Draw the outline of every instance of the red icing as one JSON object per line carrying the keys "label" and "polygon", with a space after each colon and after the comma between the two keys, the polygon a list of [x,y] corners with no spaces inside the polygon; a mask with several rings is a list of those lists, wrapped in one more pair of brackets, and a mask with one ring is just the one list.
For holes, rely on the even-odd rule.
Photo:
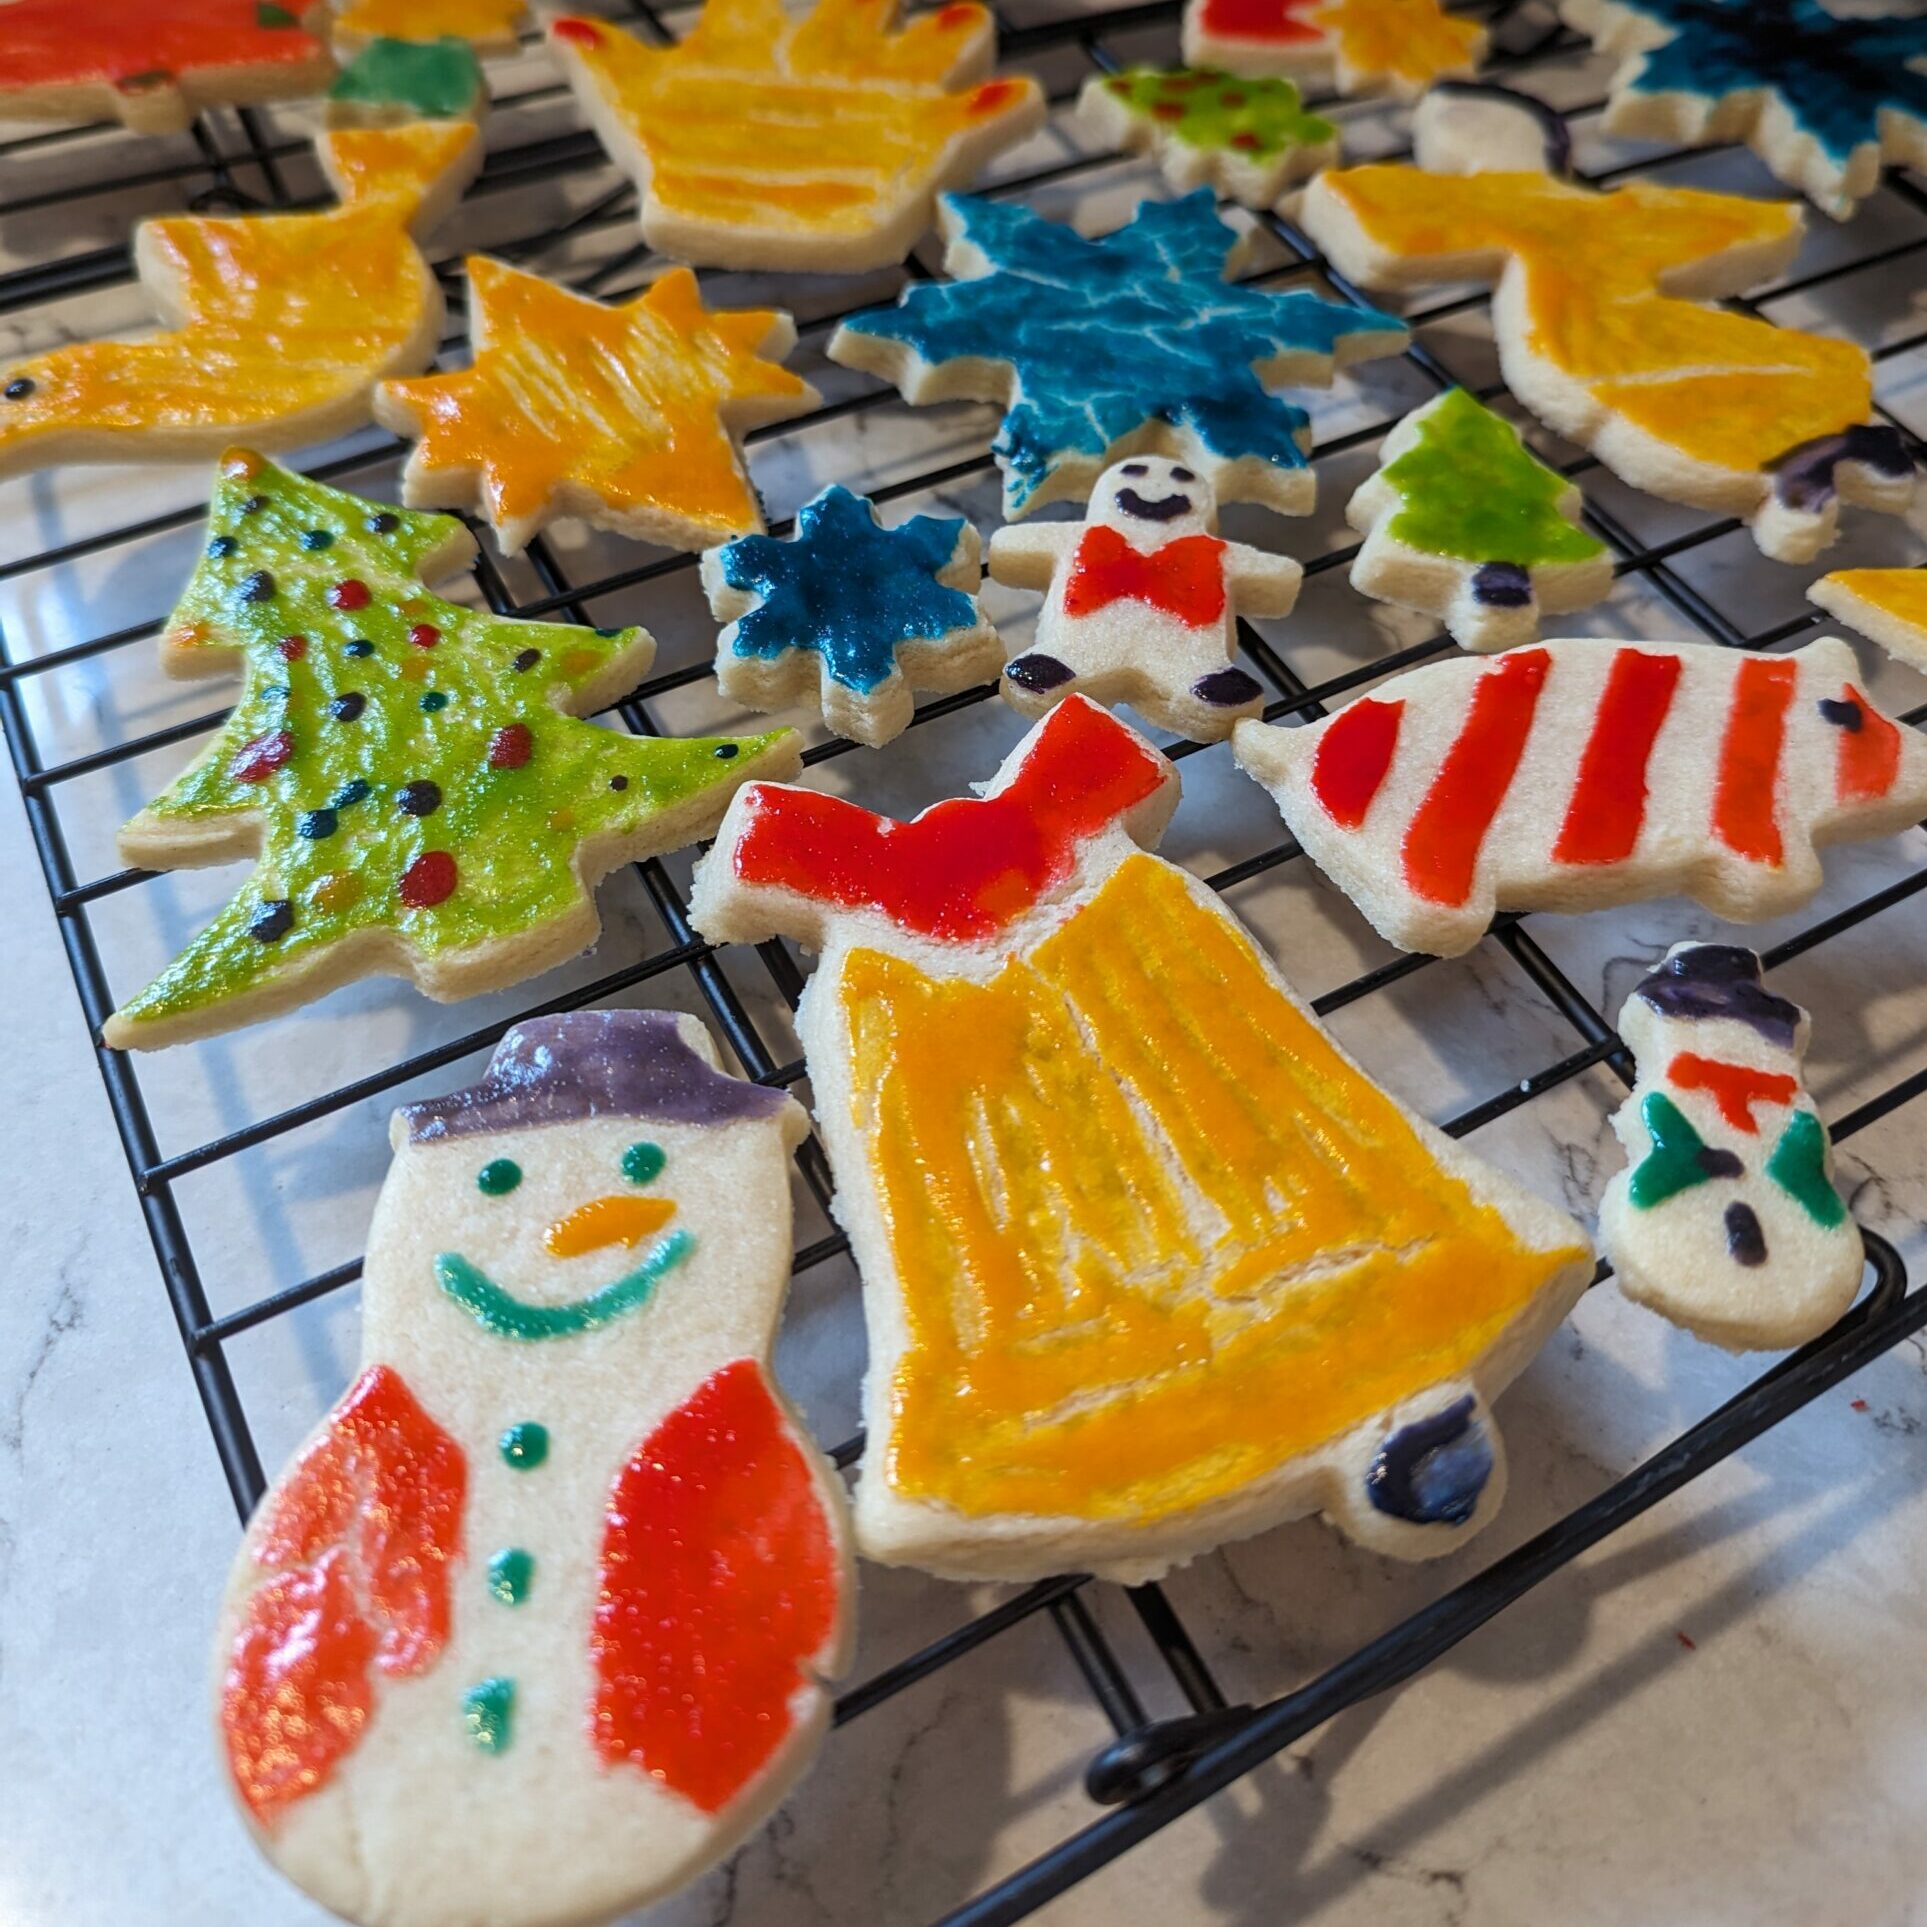
{"label": "red icing", "polygon": [[587,47],[598,47],[601,43],[601,32],[596,23],[575,17],[563,17],[552,21],[549,26],[552,37],[570,44]]}
{"label": "red icing", "polygon": [[[131,83],[153,84],[208,69],[292,66],[313,62],[323,54],[320,41],[296,25],[265,23],[254,0],[69,0],[13,0],[0,8],[0,79],[7,88],[102,83],[133,91]],[[291,0],[285,11],[298,16],[303,11],[301,0]]]}
{"label": "red icing", "polygon": [[347,578],[334,585],[329,592],[328,600],[335,609],[351,612],[367,607],[372,594],[365,582],[355,578]]}
{"label": "red icing", "polygon": [[1578,775],[1552,855],[1555,862],[1575,864],[1609,864],[1624,861],[1633,853],[1644,819],[1648,794],[1647,771],[1656,738],[1668,714],[1682,670],[1681,658],[1628,648],[1616,651],[1578,767]]}
{"label": "red icing", "polygon": [[288,635],[277,646],[278,652],[283,659],[289,662],[300,660],[305,654],[307,649],[307,639],[300,635]]}
{"label": "red icing", "polygon": [[964,942],[992,935],[1023,913],[1073,869],[1078,844],[1158,793],[1169,777],[1169,765],[1129,730],[1090,700],[1074,695],[1058,705],[1038,728],[1016,776],[995,796],[945,800],[906,823],[879,816],[841,799],[785,786],[752,783],[742,793],[746,818],[732,853],[735,874],[744,884],[775,886],[848,909],[876,908],[907,930]]}
{"label": "red icing", "polygon": [[1862,719],[1858,729],[1840,729],[1835,793],[1841,802],[1873,801],[1889,793],[1900,771],[1901,732],[1893,722],[1878,714],[1863,693],[1849,683],[1843,686],[1841,700],[1857,705]]}
{"label": "red icing", "polygon": [[1221,539],[1201,534],[1180,538],[1148,554],[1135,550],[1117,530],[1102,524],[1086,531],[1069,563],[1062,609],[1067,617],[1085,617],[1121,599],[1140,600],[1194,628],[1221,618],[1226,604]]}
{"label": "red icing", "polygon": [[1744,858],[1778,867],[1783,859],[1783,844],[1777,820],[1777,790],[1787,713],[1797,683],[1798,666],[1788,658],[1750,656],[1739,662],[1720,751],[1713,805],[1712,829],[1722,843]]}
{"label": "red icing", "polygon": [[1796,1079],[1790,1074],[1771,1073],[1710,1059],[1694,1053],[1680,1053],[1673,1058],[1666,1073],[1667,1080],[1682,1092],[1704,1092],[1712,1096],[1724,1120],[1733,1128],[1756,1135],[1758,1127],[1751,1110],[1756,1103],[1790,1105],[1798,1091]]}
{"label": "red icing", "polygon": [[294,739],[290,732],[284,729],[255,736],[237,751],[230,765],[230,774],[238,782],[261,783],[289,762],[294,753]]}
{"label": "red icing", "polygon": [[977,88],[970,97],[970,111],[973,116],[985,117],[1002,111],[1022,94],[1023,88],[1020,82],[1008,79],[998,79],[986,83]]}
{"label": "red icing", "polygon": [[1450,907],[1462,905],[1469,898],[1483,841],[1517,771],[1551,661],[1545,649],[1525,649],[1506,654],[1476,681],[1468,714],[1408,828],[1403,846],[1404,879],[1419,897]]}
{"label": "red icing", "polygon": [[1323,29],[1304,17],[1323,4],[1325,0],[1204,0],[1202,20],[1206,30],[1212,34],[1262,41],[1281,46],[1303,46],[1320,44],[1326,37]]}
{"label": "red icing", "polygon": [[256,1818],[268,1824],[290,1803],[322,1786],[359,1738],[373,1704],[372,1667],[392,1676],[420,1674],[435,1662],[449,1635],[449,1565],[459,1560],[467,1467],[460,1446],[423,1410],[397,1371],[380,1364],[364,1372],[267,1502],[253,1551],[257,1565],[275,1574],[247,1596],[224,1680],[220,1717],[235,1785]]}
{"label": "red icing", "polygon": [[944,6],[937,12],[936,21],[939,26],[948,30],[954,30],[974,23],[982,17],[982,9],[974,4],[959,3]]}
{"label": "red icing", "polygon": [[632,1764],[711,1814],[723,1808],[762,1771],[793,1728],[791,1701],[835,1633],[839,1603],[839,1566],[825,1509],[807,1461],[755,1361],[741,1358],[719,1369],[651,1434],[618,1474],[608,1502],[590,1651],[597,1682],[591,1706],[591,1739],[605,1764]]}
{"label": "red icing", "polygon": [[496,730],[489,741],[488,762],[491,768],[510,770],[521,768],[530,761],[533,745],[532,734],[527,724],[513,723]]}
{"label": "red icing", "polygon": [[435,624],[420,622],[410,626],[408,633],[408,639],[411,644],[422,649],[434,648],[442,638],[442,632]]}
{"label": "red icing", "polygon": [[404,905],[410,908],[429,908],[441,903],[453,893],[458,881],[458,867],[453,855],[444,851],[427,851],[416,857],[405,870],[399,884],[399,894]]}
{"label": "red icing", "polygon": [[1317,742],[1310,779],[1314,794],[1334,822],[1348,831],[1360,828],[1388,772],[1396,745],[1404,704],[1365,697],[1349,705],[1327,724]]}

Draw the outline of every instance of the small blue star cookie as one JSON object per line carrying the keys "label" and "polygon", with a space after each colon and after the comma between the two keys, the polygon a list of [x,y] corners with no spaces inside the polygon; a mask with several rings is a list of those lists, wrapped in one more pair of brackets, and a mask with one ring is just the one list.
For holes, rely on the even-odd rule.
{"label": "small blue star cookie", "polygon": [[1002,644],[974,598],[981,577],[979,533],[964,519],[915,516],[897,528],[883,529],[869,500],[833,484],[803,507],[790,540],[752,534],[707,550],[701,576],[712,612],[727,624],[718,641],[717,676],[724,694],[759,712],[814,702],[831,729],[871,748],[887,743],[911,722],[914,692],[950,693],[995,679],[1003,664]]}

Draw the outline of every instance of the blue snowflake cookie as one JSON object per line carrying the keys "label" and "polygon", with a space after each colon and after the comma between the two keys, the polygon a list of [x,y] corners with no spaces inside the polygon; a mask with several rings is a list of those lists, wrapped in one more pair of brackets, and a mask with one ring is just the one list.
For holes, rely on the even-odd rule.
{"label": "blue snowflake cookie", "polygon": [[1083,496],[1113,459],[1147,450],[1173,456],[1201,472],[1222,499],[1256,500],[1287,514],[1309,513],[1314,501],[1305,410],[1268,391],[1260,378],[1323,386],[1338,366],[1403,349],[1408,331],[1389,316],[1298,290],[1280,292],[1226,281],[1239,253],[1237,233],[1218,217],[1208,187],[1171,202],[1143,202],[1127,226],[1095,240],[1013,203],[946,194],[939,208],[949,283],[914,285],[894,308],[861,313],[842,324],[828,346],[831,359],[890,379],[912,404],[966,398],[1002,403],[1007,413],[992,446],[1004,476],[1006,515],[1014,519],[1051,500]]}
{"label": "blue snowflake cookie", "polygon": [[974,597],[981,578],[979,533],[963,518],[913,517],[896,528],[883,529],[870,500],[832,484],[801,509],[793,537],[745,536],[711,549],[702,558],[702,578],[713,614],[728,624],[719,639],[717,673],[723,693],[753,709],[770,710],[810,701],[837,732],[875,748],[909,725],[915,691],[950,693],[995,679],[1004,660],[1001,644]]}

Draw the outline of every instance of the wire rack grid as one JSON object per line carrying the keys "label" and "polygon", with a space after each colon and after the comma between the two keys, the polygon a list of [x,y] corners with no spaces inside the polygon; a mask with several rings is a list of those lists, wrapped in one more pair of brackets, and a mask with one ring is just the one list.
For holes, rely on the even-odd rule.
{"label": "wire rack grid", "polygon": [[[454,1012],[428,1013],[395,986],[358,986],[302,1020],[301,1066],[218,1042],[144,1061],[99,1049],[100,1071],[222,1469],[243,1516],[263,1491],[262,1420],[287,1443],[344,1382],[353,1358],[302,1321],[352,1300],[359,1256],[305,1269],[283,1239],[243,1262],[214,1227],[239,1190],[316,1164],[350,1155],[366,1190],[384,1158],[379,1112],[411,1092],[448,1085],[519,1016],[614,1001],[679,1001],[708,1015],[753,1078],[792,1087],[805,1078],[787,1022],[805,978],[788,946],[719,953],[692,930],[686,857],[639,865],[592,962]],[[1287,1694],[1234,1706],[1165,1585],[1128,1588],[1121,1618],[1094,1582],[1071,1574],[981,1601],[954,1592],[947,1626],[846,1689],[835,1712],[843,1727],[1036,1617],[1055,1626],[1113,1737],[1089,1762],[1090,1817],[1055,1845],[942,1916],[975,1927],[1017,1920],[1344,1709],[1407,1680],[1540,1581],[1927,1323],[1927,1303],[1892,1244],[1869,1231],[1871,1286],[1834,1331],[1751,1380],[1616,1481]],[[141,681],[200,521],[199,482],[145,473],[96,485],[6,484],[8,538],[29,530],[27,547],[0,554],[0,713],[78,996],[94,1036],[116,999],[219,898],[103,859],[115,824],[221,719]],[[0,324],[22,347],[139,324],[125,233],[129,215],[171,208],[289,208],[319,201],[300,112],[252,109],[208,114],[179,139],[141,140],[104,128],[41,132],[0,143]],[[1321,511],[1304,533],[1251,513],[1250,534],[1305,557],[1307,594],[1293,623],[1239,631],[1275,719],[1315,719],[1336,699],[1454,647],[1429,625],[1385,617],[1359,648],[1320,645],[1353,545],[1336,513],[1392,419],[1455,380],[1510,409],[1491,362],[1483,293],[1447,291],[1410,307],[1415,344],[1400,361],[1364,368],[1317,410]],[[498,74],[488,166],[464,207],[466,241],[603,295],[637,286],[659,265],[632,239],[634,204],[534,46]],[[1241,854],[1206,840],[1180,851],[1283,952],[1250,888],[1281,883],[1294,930],[1318,921],[1324,948],[1283,959],[1328,1020],[1409,1007],[1428,1043],[1451,1027],[1453,965],[1379,953],[1217,752],[1170,748]],[[1701,635],[1730,648],[1775,649],[1803,641],[1816,622],[1780,581],[1763,607],[1742,531],[1639,499],[1577,450],[1535,437],[1586,492],[1588,524],[1614,547],[1620,588],[1599,626]],[[610,719],[640,733],[714,726],[708,627],[692,608],[694,559],[556,533],[504,565],[484,537],[473,592],[501,614],[647,622],[666,643],[660,666]],[[803,499],[802,475],[853,480],[882,502],[931,497],[995,519],[986,410],[906,411],[891,392],[823,363],[821,408],[752,437],[757,479],[774,506]],[[1174,55],[1176,0],[1105,10],[1003,10],[1003,59],[1040,72],[1055,107],[1050,133],[1008,157],[986,190],[1111,226],[1158,184],[1147,168],[1078,146],[1062,114],[1087,73]],[[1632,1068],[1599,996],[1544,920],[1503,916],[1481,950],[1506,992],[1501,1021],[1525,1040],[1504,1081],[1432,1105],[1454,1136],[1482,1130],[1604,1074],[1607,1105]],[[1927,256],[1927,191],[1896,174],[1855,224],[1819,234],[1793,275],[1737,307],[1791,321],[1814,311],[1868,339],[1883,374],[1881,415],[1901,427],[1927,330],[1893,318],[1879,290],[1916,281]],[[817,730],[807,762],[898,815],[987,772],[1019,730],[983,688],[922,706],[906,738],[866,760]],[[1496,77],[1535,90],[1573,119],[1590,179],[1687,167],[1734,170],[1748,191],[1774,191],[1745,155],[1601,149],[1602,67],[1541,5],[1490,8]],[[839,1387],[821,1410],[849,1413],[860,1368],[847,1249],[829,1217],[830,1173],[814,1139],[801,1148],[796,1290],[842,1306],[814,1361]],[[1763,953],[1778,970],[1905,908],[1927,885],[1927,867],[1890,860],[1885,871],[1858,866]],[[1845,1145],[1927,1091],[1927,1067],[1873,1041],[1844,1076],[1831,1131]],[[1256,217],[1256,276],[1363,300],[1286,218]],[[839,316],[891,297],[896,273],[810,284],[800,359],[814,362]],[[304,458],[307,471],[381,496],[397,447],[372,431]],[[1325,104],[1344,121],[1348,159],[1403,152],[1403,116],[1379,107]],[[272,1330],[302,1330],[295,1367],[246,1397],[233,1351]],[[799,305],[798,284],[706,275],[713,303]],[[687,17],[629,0],[637,30],[667,42]],[[1853,559],[1896,559],[1894,531],[1854,532]],[[351,1244],[366,1216],[343,1190],[331,1216]],[[463,288],[452,253],[438,268],[457,314]],[[835,1450],[843,1468],[861,1457],[860,1433]],[[934,271],[929,243],[906,273]]]}

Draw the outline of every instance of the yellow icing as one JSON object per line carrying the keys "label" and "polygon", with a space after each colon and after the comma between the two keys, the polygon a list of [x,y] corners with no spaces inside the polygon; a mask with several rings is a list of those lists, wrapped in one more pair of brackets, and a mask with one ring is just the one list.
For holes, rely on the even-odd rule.
{"label": "yellow icing", "polygon": [[174,329],[129,342],[104,340],[63,347],[0,370],[0,379],[32,382],[32,392],[0,409],[0,460],[12,447],[66,432],[204,431],[211,436],[266,429],[365,393],[418,335],[436,297],[435,280],[412,240],[409,225],[432,187],[463,159],[477,136],[471,126],[417,123],[393,129],[339,131],[322,137],[322,157],[341,204],[324,212],[246,217],[168,217],[143,224],[140,246],[141,275]]}
{"label": "yellow icing", "polygon": [[908,1341],[889,1390],[895,1416],[886,1475],[897,1490],[967,1512],[1151,1518],[1210,1502],[1474,1363],[1577,1252],[1533,1252],[1438,1163],[1389,1098],[1343,1060],[1320,1028],[1282,993],[1242,931],[1158,858],[1135,855],[1055,934],[986,983],[933,979],[912,962],[861,948],[848,957],[838,990],[851,1041],[853,1116],[873,1172],[902,1293]]}
{"label": "yellow icing", "polygon": [[1340,62],[1355,85],[1390,77],[1415,92],[1444,76],[1471,72],[1477,64],[1484,30],[1477,23],[1447,15],[1436,0],[1332,0],[1315,14],[1316,22],[1334,41]]}
{"label": "yellow icing", "polygon": [[952,72],[988,32],[984,12],[974,4],[941,6],[894,32],[895,0],[821,0],[801,21],[790,22],[778,0],[710,0],[688,36],[674,47],[654,47],[599,23],[574,39],[565,20],[554,34],[581,62],[613,121],[648,155],[648,196],[665,212],[727,228],[746,226],[827,237],[868,235],[938,186],[953,141],[1028,109],[1039,96],[1031,81],[999,81],[953,94],[945,89]]}
{"label": "yellow icing", "polygon": [[333,24],[336,34],[357,39],[389,38],[423,43],[450,36],[483,45],[497,45],[513,40],[524,10],[524,0],[352,0],[338,13]]}
{"label": "yellow icing", "polygon": [[670,269],[641,297],[610,307],[478,255],[466,263],[479,349],[470,369],[388,383],[383,398],[408,410],[422,441],[416,460],[424,470],[480,471],[484,506],[496,524],[541,516],[557,488],[572,483],[618,511],[654,510],[699,525],[703,542],[760,528],[758,504],[718,410],[764,397],[795,405],[760,408],[757,419],[800,411],[811,393],[799,377],[757,353],[779,318],[769,311],[710,312],[687,268]]}
{"label": "yellow icing", "polygon": [[1836,586],[1870,605],[1873,609],[1919,632],[1913,641],[1927,649],[1927,568],[1895,568],[1891,569],[1860,569],[1836,571],[1823,578],[1824,584]]}
{"label": "yellow icing", "polygon": [[1862,422],[1871,406],[1870,363],[1862,348],[1661,293],[1662,284],[1730,251],[1782,241],[1802,218],[1794,205],[1636,182],[1602,193],[1534,174],[1436,175],[1393,164],[1327,172],[1324,187],[1350,211],[1370,243],[1408,265],[1439,258],[1439,281],[1464,279],[1468,256],[1509,254],[1522,272],[1529,351],[1585,385],[1598,404],[1688,457],[1731,471],[1756,472],[1795,445]]}

